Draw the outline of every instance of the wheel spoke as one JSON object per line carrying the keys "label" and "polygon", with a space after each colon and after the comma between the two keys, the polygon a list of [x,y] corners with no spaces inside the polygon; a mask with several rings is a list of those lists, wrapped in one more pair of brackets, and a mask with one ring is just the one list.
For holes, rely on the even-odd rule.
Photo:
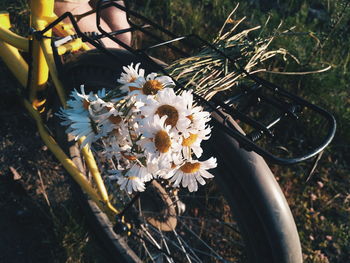
{"label": "wheel spoke", "polygon": [[[164,237],[170,244],[183,252],[183,248],[180,247],[182,246],[178,246],[180,245],[176,243],[170,238],[165,235],[164,236]],[[160,231],[154,227],[150,225],[149,225],[152,229],[160,235],[161,231]],[[191,258],[193,259],[191,260],[197,260],[195,259],[190,255],[188,256]],[[200,262],[201,262],[200,258],[199,261]]]}
{"label": "wheel spoke", "polygon": [[219,254],[218,255],[216,251],[215,251],[205,242],[194,232],[184,224],[180,221],[185,228],[195,236],[197,237],[199,241],[200,241],[211,251],[216,255],[217,255],[219,259],[224,260]]}
{"label": "wheel spoke", "polygon": [[[159,230],[159,232],[160,234],[166,249],[169,255],[171,255],[171,253],[167,243],[164,237],[164,236],[163,232]],[[174,263],[173,259],[171,258],[170,260],[167,256],[167,258],[169,262],[170,263]]]}
{"label": "wheel spoke", "polygon": [[[218,237],[221,237],[226,239],[230,242],[235,244],[238,245],[243,248],[244,246],[243,244],[233,239],[228,239],[228,237],[225,237],[217,231],[211,231],[207,228],[204,228],[204,230],[206,233],[213,234]],[[191,224],[191,226],[198,228],[201,228],[198,225],[198,224],[188,222],[186,223]],[[225,222],[218,222],[216,223],[220,223],[225,226],[226,226]],[[232,229],[237,232],[238,231],[228,225],[227,226],[231,229]],[[180,222],[183,224],[185,224],[182,221]],[[186,228],[188,228],[187,226]],[[207,223],[207,220],[206,221]]]}
{"label": "wheel spoke", "polygon": [[173,232],[175,235],[177,239],[178,240],[183,252],[184,252],[185,255],[189,263],[190,263],[192,262],[189,257],[179,237],[175,229],[174,228]]}
{"label": "wheel spoke", "polygon": [[[223,262],[229,262],[222,257],[218,252],[222,250],[216,247],[216,243],[211,244],[210,240],[218,240],[227,247],[226,243],[230,245],[234,244],[243,247],[241,243],[234,240],[232,234],[223,235],[224,231],[219,231],[226,227],[238,233],[236,224],[222,221],[214,204],[213,210],[200,210],[208,205],[211,201],[223,203],[219,200],[223,200],[222,196],[215,194],[211,196],[211,192],[199,194],[173,192],[166,188],[167,193],[162,195],[172,199],[166,205],[176,207],[179,201],[189,204],[190,209],[183,215],[175,215],[177,219],[179,228],[174,229],[170,232],[175,236],[169,236],[168,232],[164,232],[160,229],[150,224],[147,219],[150,215],[154,218],[162,218],[165,212],[155,212],[145,208],[144,204],[139,195],[133,196],[118,189],[118,185],[108,180],[108,176],[104,176],[117,200],[122,206],[123,211],[130,209],[136,210],[142,223],[139,226],[140,233],[135,235],[141,240],[143,246],[137,246],[141,242],[134,239],[135,248],[141,249],[138,256],[144,256],[153,262],[159,262],[160,258],[166,259],[166,263],[174,263],[180,254],[181,262],[185,261],[191,263],[200,263],[203,261],[211,260]],[[117,166],[114,160],[110,158],[102,164],[99,161],[99,166],[108,165],[103,167],[104,170],[112,169],[116,169]],[[199,209],[201,216],[193,216],[196,215],[194,209]],[[201,246],[196,248],[196,244]],[[133,240],[129,239],[130,243]]]}
{"label": "wheel spoke", "polygon": [[186,246],[197,260],[199,261],[197,262],[202,262],[201,259],[200,260],[196,253],[194,253],[193,249],[189,246],[188,245],[183,239],[181,236],[178,236],[182,241],[182,243],[183,241]]}
{"label": "wheel spoke", "polygon": [[[225,237],[218,231],[211,231],[208,227],[203,229],[206,233],[210,234],[214,234],[214,236],[220,237],[243,248],[244,246],[243,244],[231,238]],[[218,225],[216,224],[219,224],[225,227],[227,227],[236,233],[239,234],[238,230],[234,227],[235,225],[236,224],[232,224],[221,221],[217,219],[205,219],[205,223],[206,222]],[[193,223],[192,221],[197,221],[204,220],[201,218],[197,218],[189,216],[181,216],[177,215],[176,218],[181,219],[185,219],[187,224],[190,224],[192,227],[199,228],[198,223]],[[148,211],[143,211],[155,216],[161,214]],[[184,222],[181,220],[182,224]],[[191,221],[187,221],[188,220],[189,220]]]}
{"label": "wheel spoke", "polygon": [[154,260],[152,255],[149,251],[146,245],[145,244],[145,243],[142,239],[142,243],[144,248],[146,252],[149,256],[149,257],[152,261],[152,262],[156,263]]}
{"label": "wheel spoke", "polygon": [[153,237],[144,226],[145,225],[141,225],[141,228],[151,242],[159,249],[161,249],[161,247]]}

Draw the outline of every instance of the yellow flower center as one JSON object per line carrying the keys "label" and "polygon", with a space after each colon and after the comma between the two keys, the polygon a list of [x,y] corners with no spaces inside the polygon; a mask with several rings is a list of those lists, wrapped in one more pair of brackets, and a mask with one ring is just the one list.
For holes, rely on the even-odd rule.
{"label": "yellow flower center", "polygon": [[131,92],[135,90],[143,90],[141,88],[133,87],[134,86],[129,86],[129,91]]}
{"label": "yellow flower center", "polygon": [[84,99],[83,102],[83,108],[87,110],[88,110],[90,103],[88,100]]}
{"label": "yellow flower center", "polygon": [[194,119],[193,120],[193,115],[189,115],[185,117],[188,118],[192,123]]}
{"label": "yellow flower center", "polygon": [[116,125],[120,123],[122,120],[122,119],[119,115],[115,116],[112,115],[108,117],[108,120],[114,124],[116,124]]}
{"label": "yellow flower center", "polygon": [[137,78],[135,77],[131,77],[128,82],[130,83],[134,82]]}
{"label": "yellow flower center", "polygon": [[163,87],[162,83],[157,80],[149,80],[147,81],[146,81],[142,88],[143,94],[148,95],[155,95],[158,91],[163,89]]}
{"label": "yellow flower center", "polygon": [[155,113],[162,117],[165,115],[169,117],[165,120],[165,124],[167,125],[171,125],[173,127],[175,126],[179,118],[179,114],[176,108],[172,106],[168,105],[163,105],[159,107],[158,107]]}
{"label": "yellow flower center", "polygon": [[198,162],[195,163],[187,162],[185,164],[180,167],[180,170],[185,173],[193,173],[197,172],[200,168],[200,163]]}
{"label": "yellow flower center", "polygon": [[171,141],[169,136],[167,132],[163,130],[161,130],[157,132],[154,139],[155,146],[158,151],[162,153],[164,153],[168,152],[171,146]]}
{"label": "yellow flower center", "polygon": [[190,133],[190,136],[187,138],[183,138],[182,145],[183,146],[190,146],[197,140],[198,136],[198,134],[194,134]]}

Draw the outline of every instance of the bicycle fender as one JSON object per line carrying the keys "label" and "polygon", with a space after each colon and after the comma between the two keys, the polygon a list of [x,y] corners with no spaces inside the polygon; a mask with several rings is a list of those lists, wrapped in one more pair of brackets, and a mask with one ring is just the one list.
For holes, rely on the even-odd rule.
{"label": "bicycle fender", "polygon": [[[235,177],[234,181],[239,183],[245,191],[247,197],[256,209],[258,218],[249,218],[253,226],[255,220],[260,220],[264,226],[264,230],[271,248],[275,263],[298,263],[302,262],[302,252],[298,232],[290,209],[282,191],[268,166],[262,157],[254,152],[249,152],[239,146],[238,142],[227,134],[220,127],[219,122],[223,123],[224,118],[215,112],[212,113],[213,125],[212,135],[210,139],[210,147],[217,152],[221,153],[218,159],[218,165],[220,170],[220,157],[230,159],[229,164],[231,175]],[[225,121],[230,121],[239,131],[243,132],[236,122],[227,114]],[[250,242],[257,242],[254,234],[249,237]],[[255,262],[265,262],[262,257]],[[225,178],[229,182],[231,178]],[[229,168],[225,165],[224,169]]]}

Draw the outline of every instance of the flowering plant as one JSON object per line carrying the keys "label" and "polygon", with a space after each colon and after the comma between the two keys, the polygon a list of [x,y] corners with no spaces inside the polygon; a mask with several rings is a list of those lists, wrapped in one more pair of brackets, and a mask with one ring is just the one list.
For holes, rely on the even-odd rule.
{"label": "flowering plant", "polygon": [[140,63],[123,67],[124,71],[118,80],[120,87],[107,93],[104,89],[95,93],[91,92],[87,94],[82,85],[80,93],[75,89],[71,95],[72,99],[67,102],[67,109],[61,109],[58,114],[63,120],[62,125],[68,126],[66,132],[74,135],[76,140],[83,138],[82,148],[87,145],[93,148],[93,143],[101,140],[103,147],[102,154],[114,163],[114,169],[110,171],[109,179],[117,181],[121,188],[129,193],[145,191],[145,183],[153,179],[168,179],[173,187],[181,186],[192,192],[198,190],[198,184],[205,185],[205,179],[214,177],[207,170],[216,167],[216,159],[212,157],[204,161],[198,161],[202,154],[201,141],[209,139],[211,130],[207,123],[210,119],[210,112],[203,111],[202,107],[194,105],[192,91],[184,91],[178,96],[174,91],[174,82],[169,76],[159,76],[156,72],[146,75],[144,69],[140,68]]}

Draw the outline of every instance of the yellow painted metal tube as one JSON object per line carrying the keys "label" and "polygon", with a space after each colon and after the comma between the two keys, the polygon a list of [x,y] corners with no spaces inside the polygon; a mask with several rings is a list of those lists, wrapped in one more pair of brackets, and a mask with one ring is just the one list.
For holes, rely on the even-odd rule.
{"label": "yellow painted metal tube", "polygon": [[91,184],[75,165],[71,159],[66,155],[56,142],[49,134],[46,130],[43,124],[39,113],[32,106],[28,100],[23,99],[24,105],[36,122],[39,133],[44,142],[59,161],[73,178],[96,204],[98,205],[100,209],[110,215],[114,215],[120,212],[109,202],[111,201],[102,200],[94,188],[92,188]]}
{"label": "yellow painted metal tube", "polygon": [[60,81],[58,77],[58,73],[56,68],[52,49],[50,44],[52,40],[48,39],[43,39],[40,43],[48,66],[50,71],[50,75],[52,79],[57,92],[62,105],[65,105],[66,101],[66,97],[63,85],[61,81]]}
{"label": "yellow painted metal tube", "polygon": [[29,48],[29,40],[14,33],[7,29],[5,29],[0,26],[0,39],[17,48],[23,51],[28,52]]}
{"label": "yellow painted metal tube", "polygon": [[[66,23],[61,21],[55,28],[56,29],[56,33],[60,36],[64,36],[71,35],[75,34],[75,31],[73,29],[73,25],[70,23]],[[59,18],[56,15],[55,19]]]}
{"label": "yellow painted metal tube", "polygon": [[33,59],[32,64],[30,90],[30,100],[33,101],[36,99],[36,95],[37,91],[45,89],[48,80],[49,70],[48,66],[41,47],[40,45],[40,41],[34,39],[33,42]]}
{"label": "yellow painted metal tube", "polygon": [[31,8],[32,16],[37,17],[48,17],[52,16],[54,8],[54,0],[31,0],[30,3]]}
{"label": "yellow painted metal tube", "polygon": [[10,14],[6,11],[0,11],[0,27],[7,29],[9,29],[11,26],[9,15]]}
{"label": "yellow painted metal tube", "polygon": [[109,203],[103,202],[97,193],[95,189],[93,189],[89,182],[86,178],[79,170],[75,165],[72,160],[68,158],[68,157],[49,134],[46,130],[43,124],[39,113],[32,107],[31,103],[27,100],[23,99],[23,102],[25,107],[36,122],[39,133],[41,137],[50,150],[74,179],[89,196],[100,208],[102,210],[106,212],[112,213],[116,213],[117,210]]}
{"label": "yellow painted metal tube", "polygon": [[[96,162],[93,156],[91,150],[87,147],[89,146],[85,146],[82,150],[82,153],[84,157],[89,170],[91,173],[96,184],[98,189],[101,196],[104,201],[109,202],[109,199],[107,191],[104,183],[98,168],[96,164]],[[81,143],[82,141],[83,140],[78,141]]]}
{"label": "yellow painted metal tube", "polygon": [[19,52],[16,48],[8,44],[1,41],[0,42],[0,56],[7,66],[17,79],[23,87],[26,87],[27,81],[28,69],[28,65]]}
{"label": "yellow painted metal tube", "polygon": [[[98,192],[92,186],[85,176],[80,171],[69,157],[63,151],[47,131],[42,121],[40,114],[34,107],[31,102],[35,101],[36,95],[36,91],[45,85],[48,79],[48,74],[49,70],[54,84],[62,104],[65,105],[65,95],[64,88],[58,77],[51,46],[51,39],[33,40],[33,54],[34,60],[33,65],[30,101],[23,99],[23,104],[35,121],[41,138],[51,151],[73,178],[97,205],[108,214],[117,214],[118,212],[109,201],[108,194],[91,151],[86,148],[83,152],[85,160],[98,188]],[[14,33],[8,29],[11,27],[8,12],[0,12],[0,55],[22,85],[26,86],[27,82],[28,66],[17,49],[29,51],[29,40]],[[54,0],[31,0],[31,19],[32,25],[37,30],[43,30],[55,17],[53,12]],[[70,44],[70,49],[76,50],[82,47],[87,50],[87,45],[81,42],[81,40],[77,40]],[[51,36],[51,30],[44,35]]]}
{"label": "yellow painted metal tube", "polygon": [[[113,212],[113,214],[118,214],[119,212],[110,202],[108,195],[108,193],[98,168],[94,157],[91,151],[88,147],[89,146],[85,146],[82,150],[82,153],[85,161],[87,165],[88,169],[92,176],[96,184],[98,192],[103,201],[107,206],[109,210]],[[78,142],[79,142],[80,146],[81,144],[84,139],[85,138],[80,138]]]}
{"label": "yellow painted metal tube", "polygon": [[68,52],[72,52],[77,51],[82,49],[85,50],[85,45],[87,45],[80,40],[82,39],[76,39],[68,43],[58,47],[57,50],[58,54],[61,55],[62,55]]}
{"label": "yellow painted metal tube", "polygon": [[[60,98],[62,105],[65,105],[65,100],[66,102],[64,88],[62,84],[58,78],[58,74],[54,62],[54,57],[53,59],[52,49],[50,45],[50,39],[43,39],[41,43],[42,44],[42,48],[50,70],[50,73],[56,88]],[[91,152],[88,148],[84,147],[82,150],[83,155],[85,159],[89,169],[94,179],[101,197],[105,203],[109,204],[108,194],[105,186],[93,156]],[[111,210],[115,213],[119,212],[110,205],[109,205]]]}
{"label": "yellow painted metal tube", "polygon": [[[47,80],[48,82],[49,70],[48,65],[42,49],[41,42],[45,40],[51,41],[51,39],[38,39],[34,38],[32,45],[32,55],[34,59],[32,61],[31,79],[30,88],[30,100],[32,101],[36,100],[37,92],[46,88]],[[44,3],[32,0],[31,3],[32,10],[31,15],[31,26],[36,30],[43,30],[49,23],[53,14],[53,3],[51,12],[47,11],[44,6],[39,6],[42,4],[46,6],[50,4],[48,3],[53,1],[52,0],[48,1],[44,4]],[[50,30],[44,34],[47,37],[51,37],[52,32]]]}
{"label": "yellow painted metal tube", "polygon": [[9,30],[11,26],[9,17],[9,13],[5,11],[1,11],[3,12],[0,12],[0,40],[1,40],[18,49],[28,52],[29,48],[29,43],[28,39],[16,34]]}

